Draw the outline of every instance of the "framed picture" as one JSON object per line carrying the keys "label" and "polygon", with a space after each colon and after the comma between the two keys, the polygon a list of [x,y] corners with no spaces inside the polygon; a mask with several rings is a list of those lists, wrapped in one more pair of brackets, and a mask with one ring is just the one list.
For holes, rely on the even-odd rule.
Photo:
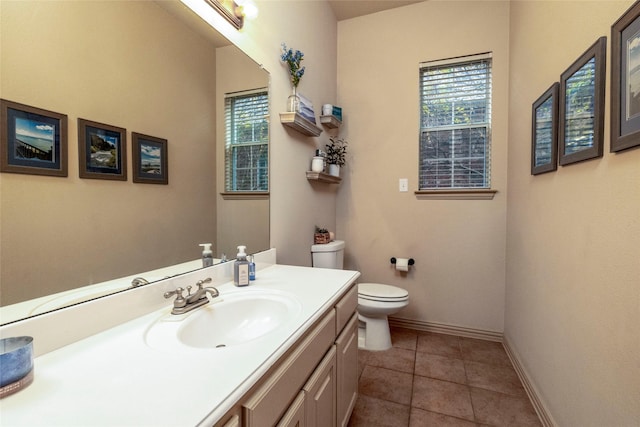
{"label": "framed picture", "polygon": [[532,141],[531,164],[531,174],[535,175],[557,170],[558,120],[558,103],[559,83],[556,82],[542,95],[533,103],[532,112]]}
{"label": "framed picture", "polygon": [[0,103],[1,114],[0,123],[0,171],[3,172],[64,177],[68,176],[67,127],[67,116],[62,114],[2,99]]}
{"label": "framed picture", "polygon": [[630,148],[640,146],[640,17],[640,2],[636,2],[631,8],[624,13],[612,27],[611,32],[612,51],[611,92],[611,137],[610,152],[616,152]]}
{"label": "framed picture", "polygon": [[80,178],[115,180],[127,181],[126,159],[126,129],[78,118],[79,169]]}
{"label": "framed picture", "polygon": [[132,133],[133,159],[133,182],[137,183],[160,184],[168,185],[168,163],[167,140],[134,132]]}
{"label": "framed picture", "polygon": [[561,75],[559,101],[559,165],[566,165],[603,156],[605,75],[606,69],[606,37],[601,37]]}

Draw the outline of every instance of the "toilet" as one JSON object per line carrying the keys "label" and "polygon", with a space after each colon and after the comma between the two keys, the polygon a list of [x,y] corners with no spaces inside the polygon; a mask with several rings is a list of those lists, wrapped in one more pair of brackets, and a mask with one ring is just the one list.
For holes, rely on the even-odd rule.
{"label": "toilet", "polygon": [[[409,298],[407,290],[394,286],[374,283],[359,283],[358,288],[358,302],[357,309],[359,321],[358,342],[358,348],[373,351],[379,351],[392,348],[388,320],[388,316],[397,312],[408,304]],[[312,260],[312,266],[318,268],[324,268],[343,269],[345,241],[336,240],[327,244],[317,244],[311,246]]]}

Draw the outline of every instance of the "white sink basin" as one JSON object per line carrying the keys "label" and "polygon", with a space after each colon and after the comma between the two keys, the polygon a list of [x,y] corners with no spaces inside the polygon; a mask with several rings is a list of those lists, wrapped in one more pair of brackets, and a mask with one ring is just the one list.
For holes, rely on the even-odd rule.
{"label": "white sink basin", "polygon": [[277,331],[291,319],[300,313],[301,305],[295,297],[283,292],[253,290],[240,290],[222,294],[208,304],[184,315],[164,315],[150,326],[145,335],[146,342],[150,347],[162,350],[174,350],[182,348],[209,349],[222,349],[247,343],[264,337]]}

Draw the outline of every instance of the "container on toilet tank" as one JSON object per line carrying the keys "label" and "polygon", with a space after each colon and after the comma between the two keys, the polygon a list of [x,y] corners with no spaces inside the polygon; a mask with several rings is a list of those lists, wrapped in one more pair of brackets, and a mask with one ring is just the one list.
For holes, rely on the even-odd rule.
{"label": "container on toilet tank", "polygon": [[315,244],[311,246],[312,260],[312,266],[318,268],[322,268],[343,269],[344,250],[345,242],[340,240],[335,240],[326,244]]}

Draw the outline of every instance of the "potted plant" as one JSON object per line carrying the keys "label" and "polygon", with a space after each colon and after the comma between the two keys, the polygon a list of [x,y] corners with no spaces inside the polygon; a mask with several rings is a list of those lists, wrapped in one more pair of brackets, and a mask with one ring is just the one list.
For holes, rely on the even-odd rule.
{"label": "potted plant", "polygon": [[314,239],[314,244],[326,244],[330,242],[330,234],[327,229],[316,226],[315,228]]}
{"label": "potted plant", "polygon": [[328,165],[329,171],[328,169],[329,174],[336,176],[340,176],[340,167],[344,165],[346,161],[346,155],[348,142],[344,138],[334,137],[330,137],[330,144],[326,144],[327,151],[326,156],[326,160]]}

